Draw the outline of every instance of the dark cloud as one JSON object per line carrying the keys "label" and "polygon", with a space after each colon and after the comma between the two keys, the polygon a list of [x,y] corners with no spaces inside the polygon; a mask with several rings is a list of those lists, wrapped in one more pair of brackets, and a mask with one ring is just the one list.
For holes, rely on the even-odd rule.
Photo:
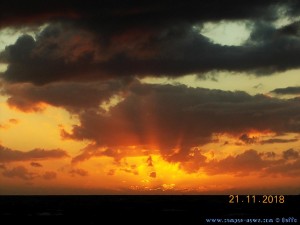
{"label": "dark cloud", "polygon": [[32,162],[29,164],[33,167],[37,167],[38,168],[43,167],[42,164],[36,162]]}
{"label": "dark cloud", "polygon": [[293,149],[289,149],[283,152],[283,158],[287,160],[292,159],[298,159],[299,157],[299,151],[297,151]]}
{"label": "dark cloud", "polygon": [[[259,174],[262,176],[270,175],[270,174],[274,175],[291,176],[289,177],[299,176],[300,172],[300,167],[299,152],[291,149],[283,152],[282,157],[278,158],[274,152],[264,152],[260,153],[255,150],[251,149],[240,153],[234,156],[230,155],[222,159],[217,160],[205,161],[206,158],[202,155],[201,151],[197,150],[197,155],[201,157],[195,160],[191,157],[185,162],[180,162],[180,167],[189,173],[193,173],[198,172],[201,168],[201,171],[209,175],[230,174],[237,176],[247,176],[254,173]],[[295,160],[291,162],[290,159]]]}
{"label": "dark cloud", "polygon": [[147,158],[146,163],[148,165],[146,166],[150,168],[149,177],[154,178],[158,177],[157,176],[157,173],[155,168],[153,160],[151,155]]}
{"label": "dark cloud", "polygon": [[206,163],[205,162],[207,158],[202,154],[200,149],[196,148],[195,148],[190,151],[189,155],[184,158],[177,158],[177,161],[181,161],[180,166],[180,168],[184,169],[186,172],[190,173],[194,173],[198,172],[200,168],[206,167]]}
{"label": "dark cloud", "polygon": [[300,93],[300,87],[296,86],[298,87],[294,87],[278,88],[273,90],[272,93],[278,94],[281,95],[299,95]]}
{"label": "dark cloud", "polygon": [[[246,176],[252,173],[258,173],[263,176],[272,174],[275,175],[289,176],[293,177],[295,176],[299,176],[300,172],[300,167],[299,152],[292,149],[286,150],[288,151],[283,151],[282,158],[275,159],[276,154],[273,152],[260,153],[255,150],[251,149],[239,154],[235,156],[229,156],[225,158],[220,160],[216,160],[203,164],[201,167],[205,172],[211,175],[222,174],[233,174],[237,176]],[[288,161],[293,158],[295,160],[292,162]]]}
{"label": "dark cloud", "polygon": [[[102,153],[106,151],[107,150],[102,151],[97,148],[98,147],[93,144],[89,144],[91,145],[86,146],[79,155],[75,156],[72,160],[72,164],[73,163],[77,164],[76,163],[90,159],[92,157],[103,156],[104,154]],[[65,136],[65,131],[63,131],[62,135]]]}
{"label": "dark cloud", "polygon": [[249,137],[249,135],[247,134],[243,134],[239,137],[239,141],[240,140],[246,144],[252,144],[257,142],[257,137]]}
{"label": "dark cloud", "polygon": [[56,178],[57,177],[57,173],[56,172],[48,171],[46,172],[42,175],[42,177],[43,179],[48,180],[52,180]]}
{"label": "dark cloud", "polygon": [[42,110],[44,106],[42,103],[49,104],[58,107],[62,107],[67,109],[72,112],[77,112],[83,109],[90,108],[98,108],[101,103],[107,102],[109,98],[121,91],[124,85],[121,81],[106,81],[108,82],[80,83],[58,83],[46,85],[42,87],[26,83],[27,84],[22,84],[6,85],[6,93],[10,95],[7,102],[11,106],[19,109],[23,111],[37,111]]}
{"label": "dark cloud", "polygon": [[[10,81],[16,82],[29,81],[40,84],[52,81],[67,80],[71,78],[78,80],[83,80],[78,76],[88,73],[89,68],[93,68],[93,65],[86,61],[90,61],[87,51],[89,51],[86,41],[81,36],[85,37],[88,35],[80,34],[67,35],[61,28],[59,37],[56,33],[57,31],[49,27],[53,35],[43,35],[43,33],[38,37],[36,41],[30,35],[24,35],[20,37],[15,44],[7,47],[2,55],[2,58],[9,63],[8,69],[3,75],[4,78]],[[43,32],[47,33],[47,29]],[[79,49],[75,48],[79,45]]]}
{"label": "dark cloud", "polygon": [[264,157],[267,158],[275,158],[276,157],[276,153],[274,152],[265,152],[260,154],[264,159]]}
{"label": "dark cloud", "polygon": [[268,167],[269,167],[271,162],[262,159],[258,152],[254,150],[248,150],[244,152],[234,157],[235,156],[229,156],[226,158],[216,162],[212,162],[207,168],[207,172],[210,174],[228,173],[232,173],[240,176],[243,175],[247,175],[252,172],[260,172],[263,168]]}
{"label": "dark cloud", "polygon": [[128,163],[126,158],[124,158],[121,162],[121,160],[117,162],[116,163],[117,167],[118,165],[118,170],[124,172],[135,175],[139,175],[139,172],[136,164],[132,164]]}
{"label": "dark cloud", "polygon": [[2,174],[4,177],[11,178],[19,178],[25,180],[32,180],[38,176],[34,173],[28,171],[25,167],[21,166],[16,166],[18,167],[13,167],[15,168],[5,170]]}
{"label": "dark cloud", "polygon": [[83,177],[88,176],[88,172],[86,170],[78,168],[75,168],[69,171],[69,172],[72,176],[76,176],[77,175]]}
{"label": "dark cloud", "polygon": [[124,172],[136,175],[140,174],[138,172],[138,170],[130,168],[121,168],[120,171],[124,171]]}
{"label": "dark cloud", "polygon": [[300,35],[300,21],[296,21],[296,22],[289,24],[279,29],[279,32],[282,34],[292,36],[299,37]]}
{"label": "dark cloud", "polygon": [[150,155],[147,159],[147,166],[149,167],[153,167],[153,161],[151,156]]}
{"label": "dark cloud", "polygon": [[[142,37],[141,43],[136,43],[136,37],[130,37],[126,42],[126,46],[116,47],[115,42],[105,47],[105,51],[97,52],[98,48],[104,48],[104,46],[97,46],[95,42],[94,47],[82,53],[76,52],[75,45],[81,52],[84,47],[80,47],[83,41],[76,43],[70,47],[70,51],[65,49],[66,44],[60,42],[54,43],[50,42],[48,36],[42,36],[35,41],[28,36],[23,36],[19,38],[15,45],[7,47],[5,51],[6,59],[9,64],[8,68],[3,75],[4,79],[11,82],[31,82],[37,84],[43,84],[56,81],[67,80],[101,80],[113,77],[130,77],[135,75],[142,76],[152,75],[157,76],[169,76],[174,77],[194,73],[199,74],[214,70],[245,71],[259,71],[263,73],[269,73],[278,70],[283,70],[299,67],[298,62],[300,41],[284,37],[273,39],[264,33],[263,41],[261,36],[253,35],[252,39],[255,42],[264,42],[260,45],[253,45],[237,47],[231,46],[221,46],[217,44],[213,44],[206,38],[190,28],[184,27],[178,27],[174,28],[170,28],[162,33],[156,34],[151,38]],[[133,45],[132,50],[128,49],[128,45]],[[270,32],[277,33],[273,27]],[[68,59],[74,55],[78,55],[73,59]],[[65,32],[61,31],[61,35],[65,35]],[[289,60],[284,60],[287,55]],[[287,49],[291,45],[295,47]],[[112,42],[117,41],[121,40],[112,40]]]}
{"label": "dark cloud", "polygon": [[156,172],[151,172],[149,175],[149,177],[154,178],[156,178],[157,175]]}
{"label": "dark cloud", "polygon": [[298,140],[297,138],[289,139],[271,138],[273,139],[269,139],[265,140],[259,142],[262,144],[273,144],[286,143],[297,142]]}
{"label": "dark cloud", "polygon": [[35,149],[27,152],[17,151],[19,150],[14,150],[0,146],[0,162],[12,162],[21,161],[40,160],[44,160],[54,158],[59,158],[68,157],[67,153],[64,151],[59,149],[49,150],[39,149]]}
{"label": "dark cloud", "polygon": [[[258,151],[251,149],[240,153],[234,156],[230,155],[222,159],[215,160],[217,159],[207,161],[207,159],[202,153],[200,149],[196,149],[184,160],[179,163],[181,169],[182,169],[188,173],[196,173],[200,171],[212,176],[213,175],[227,174],[231,174],[235,176],[247,176],[253,174],[258,174],[262,176],[273,175],[292,176],[298,176],[300,173],[299,155],[295,154],[294,150],[287,153],[283,152],[282,157],[277,157],[276,153],[272,152],[263,152],[259,153]],[[294,161],[290,161],[293,157]]]}
{"label": "dark cloud", "polygon": [[[300,132],[299,119],[300,108],[299,99],[292,99],[284,100],[261,95],[251,96],[244,92],[235,92],[205,89],[201,88],[191,88],[181,85],[174,86],[170,85],[155,85],[135,83],[131,85],[126,97],[122,102],[111,108],[108,114],[100,114],[95,110],[87,110],[79,115],[80,125],[75,125],[70,133],[63,131],[61,136],[78,140],[90,140],[95,142],[96,146],[110,148],[105,155],[122,155],[122,153],[112,154],[119,149],[133,145],[160,150],[163,156],[171,160],[182,159],[189,154],[190,149],[211,142],[214,133],[227,133],[235,135],[242,135],[252,130],[263,131],[272,131],[276,133]],[[104,150],[95,151],[92,148],[83,152],[79,157],[88,158],[96,154],[104,155]],[[127,154],[134,154],[128,150]]]}
{"label": "dark cloud", "polygon": [[160,25],[182,22],[192,22],[204,20],[241,19],[273,19],[277,17],[277,8],[282,5],[287,6],[291,5],[294,1],[283,1],[285,2],[267,0],[263,1],[255,0],[242,2],[235,0],[229,0],[225,2],[221,2],[217,0],[207,0],[199,2],[194,0],[187,2],[163,0],[159,2],[147,1],[125,1],[115,0],[96,2],[70,1],[52,1],[48,4],[31,0],[26,2],[9,1],[1,4],[1,21],[0,26],[12,26],[34,24],[40,24],[51,21],[66,20],[76,23],[82,26],[86,26],[93,30],[98,24],[98,29],[104,32],[123,30],[128,27],[132,28],[139,27],[156,27]]}
{"label": "dark cloud", "polygon": [[[269,1],[262,3],[258,1],[244,2],[232,1],[224,3],[217,1],[208,1],[199,5],[194,2],[184,3],[177,1],[171,3],[167,1],[159,4],[151,3],[144,4],[140,3],[135,7],[131,3],[123,9],[109,4],[105,11],[103,5],[95,11],[86,14],[89,10],[79,16],[78,20],[52,23],[41,32],[35,39],[28,35],[21,36],[14,45],[7,46],[1,56],[2,60],[9,64],[8,69],[1,75],[5,80],[11,82],[29,82],[40,85],[58,81],[78,81],[105,80],[111,78],[130,78],[134,76],[143,77],[149,75],[175,77],[193,73],[199,75],[211,71],[219,70],[243,72],[254,72],[258,74],[269,74],[276,71],[282,71],[294,68],[299,68],[300,40],[290,33],[276,28],[267,21],[257,22],[257,18],[275,15],[280,4]],[[224,46],[212,43],[209,39],[201,35],[201,27],[204,22],[224,19],[255,19],[250,39],[242,46]],[[218,13],[212,13],[219,9]],[[229,7],[230,11],[225,10]],[[109,10],[112,6],[113,10]]]}
{"label": "dark cloud", "polygon": [[267,168],[266,168],[265,172],[268,174],[281,175],[287,177],[285,176],[295,177],[299,177],[300,173],[300,162],[299,158],[294,161],[290,163],[280,163],[274,166]]}
{"label": "dark cloud", "polygon": [[[141,146],[135,146],[138,148],[133,149],[128,146],[120,146],[117,148],[105,148],[104,149],[102,145],[96,143],[92,143],[87,146],[81,150],[81,153],[76,156],[72,159],[72,163],[78,163],[89,159],[93,157],[101,157],[106,156],[114,158],[114,159],[117,164],[120,163],[120,160],[126,157],[140,156],[144,156],[149,154],[149,151],[143,148],[145,147]],[[62,134],[65,138],[66,136],[70,138],[69,134],[64,131],[63,130]]]}

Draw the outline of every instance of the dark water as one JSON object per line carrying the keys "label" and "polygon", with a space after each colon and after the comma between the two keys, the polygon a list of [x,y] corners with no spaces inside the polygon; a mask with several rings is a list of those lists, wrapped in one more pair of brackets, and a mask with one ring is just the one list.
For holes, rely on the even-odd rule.
{"label": "dark water", "polygon": [[[129,224],[158,224],[163,220],[170,224],[208,224],[206,218],[230,218],[234,219],[249,218],[285,218],[292,217],[297,218],[300,225],[300,196],[285,196],[285,203],[270,203],[264,204],[260,202],[252,203],[240,202],[246,198],[241,195],[239,203],[229,204],[229,196],[189,196],[121,196],[116,195],[112,196],[104,195],[106,196],[0,196],[0,216],[11,221],[16,220],[35,222],[39,224],[77,223],[86,224],[118,224],[122,223]],[[260,199],[260,195],[255,198]],[[110,221],[108,223],[103,221]]]}

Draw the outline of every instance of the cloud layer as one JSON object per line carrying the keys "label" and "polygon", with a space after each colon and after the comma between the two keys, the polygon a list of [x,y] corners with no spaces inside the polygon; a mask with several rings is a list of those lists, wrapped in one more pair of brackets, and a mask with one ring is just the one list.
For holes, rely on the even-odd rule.
{"label": "cloud layer", "polygon": [[[175,77],[190,74],[203,74],[210,71],[221,71],[251,72],[260,75],[266,75],[278,71],[283,71],[299,67],[300,46],[299,33],[299,24],[292,22],[284,27],[276,28],[271,22],[283,16],[293,17],[295,12],[292,8],[298,1],[287,1],[283,3],[252,1],[242,3],[232,0],[225,3],[213,1],[183,3],[179,1],[172,2],[164,1],[158,5],[150,2],[140,2],[136,5],[128,2],[125,4],[120,2],[116,5],[106,2],[95,10],[92,3],[68,5],[62,2],[60,9],[56,3],[49,7],[48,19],[54,19],[45,29],[34,38],[28,35],[23,35],[12,45],[8,46],[1,54],[1,61],[8,63],[8,69],[1,75],[5,80],[11,82],[30,82],[39,85],[57,81],[77,81],[106,80],[112,78],[130,79],[135,76],[144,77],[149,75]],[[248,20],[250,24],[251,36],[242,46],[224,46],[216,44],[201,34],[201,28],[206,21],[231,20],[235,21]],[[47,9],[37,3],[36,9],[29,12],[24,12],[23,17],[40,17],[47,22],[47,16],[43,17]],[[60,13],[67,8],[77,17],[69,17],[68,13],[62,18]],[[6,5],[8,11],[22,10],[15,6]],[[15,25],[9,23],[10,19],[7,18],[7,25]],[[226,12],[225,8],[230,8],[230,13]],[[223,9],[217,13],[213,13],[218,9]],[[11,12],[10,16],[17,15]],[[20,19],[22,14],[17,14]]]}
{"label": "cloud layer", "polygon": [[211,142],[213,134],[220,133],[227,133],[235,135],[241,134],[242,140],[248,142],[253,140],[243,134],[253,130],[262,131],[271,131],[277,133],[296,132],[300,132],[299,121],[300,106],[299,99],[282,100],[261,95],[251,96],[244,92],[235,92],[205,89],[203,88],[191,88],[181,85],[174,86],[170,85],[153,85],[136,83],[131,85],[124,100],[111,109],[108,114],[102,114],[91,108],[80,114],[79,118],[81,123],[80,125],[75,125],[71,133],[62,132],[63,137],[79,140],[90,140],[95,142],[98,146],[115,148],[132,145],[143,146],[155,146],[166,156],[174,155],[175,149],[179,149],[176,154],[183,154],[181,157],[188,154],[190,148],[205,144]]}

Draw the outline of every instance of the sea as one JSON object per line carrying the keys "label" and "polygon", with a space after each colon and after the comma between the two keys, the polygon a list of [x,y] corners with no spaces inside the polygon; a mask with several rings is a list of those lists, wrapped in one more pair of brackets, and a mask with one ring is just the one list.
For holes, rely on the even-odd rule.
{"label": "sea", "polygon": [[238,203],[235,195],[233,200],[232,196],[224,195],[71,195],[27,196],[16,195],[14,196],[0,196],[0,221],[9,221],[9,223],[0,223],[3,224],[12,224],[19,221],[23,224],[97,224],[180,224],[254,224],[300,224],[300,195],[290,195],[284,196],[284,201],[278,202],[274,202],[274,196],[268,198],[273,201],[263,202],[265,196],[255,196],[255,202],[252,203],[253,197],[242,196],[238,196]]}

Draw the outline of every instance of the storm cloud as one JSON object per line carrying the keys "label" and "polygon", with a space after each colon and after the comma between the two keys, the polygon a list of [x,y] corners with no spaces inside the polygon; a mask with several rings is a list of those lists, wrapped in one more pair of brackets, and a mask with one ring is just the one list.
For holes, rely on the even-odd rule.
{"label": "storm cloud", "polygon": [[[53,3],[49,10],[49,17],[65,10],[74,13],[75,17],[58,17],[34,38],[28,35],[20,36],[16,43],[7,47],[0,55],[1,61],[8,63],[8,68],[2,75],[3,79],[12,83],[29,82],[40,85],[60,81],[81,81],[104,80],[114,78],[129,79],[133,77],[158,76],[176,77],[188,74],[197,74],[202,77],[206,72],[215,71],[229,71],[254,73],[258,75],[269,75],[273,72],[299,68],[300,42],[298,33],[299,27],[293,23],[277,29],[271,22],[283,15],[290,16],[289,7],[293,5],[294,1],[279,2],[269,1],[245,1],[241,2],[232,0],[220,3],[219,1],[207,1],[199,3],[194,0],[188,3],[163,1],[158,4],[147,2],[118,2],[116,4],[105,2],[99,7],[92,8],[93,4],[77,3],[71,6],[63,2],[60,9],[55,10],[58,5]],[[205,22],[217,21],[230,20],[236,21],[245,20],[253,21],[250,27],[251,34],[248,40],[241,46],[226,46],[214,43],[209,39],[201,34],[201,28]],[[36,11],[24,12],[24,16],[40,16],[45,14],[43,5],[37,4]],[[8,10],[18,12],[21,8],[7,5]]]}

